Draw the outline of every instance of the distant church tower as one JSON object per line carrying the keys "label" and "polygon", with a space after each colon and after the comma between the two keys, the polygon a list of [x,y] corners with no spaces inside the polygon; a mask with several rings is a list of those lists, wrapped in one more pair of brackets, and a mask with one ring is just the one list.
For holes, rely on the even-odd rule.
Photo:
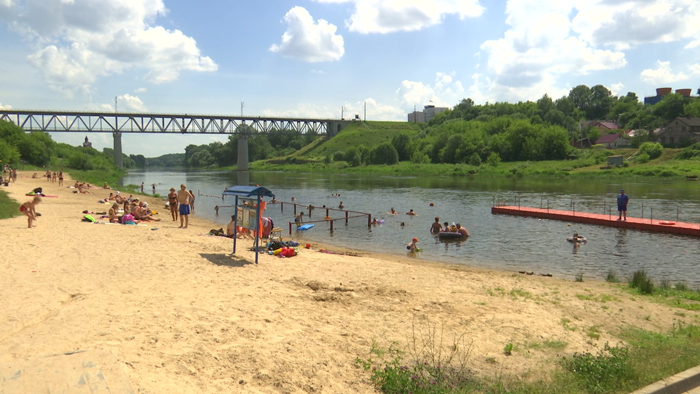
{"label": "distant church tower", "polygon": [[92,148],[92,143],[88,141],[88,137],[86,135],[85,140],[83,144],[83,147],[87,147]]}

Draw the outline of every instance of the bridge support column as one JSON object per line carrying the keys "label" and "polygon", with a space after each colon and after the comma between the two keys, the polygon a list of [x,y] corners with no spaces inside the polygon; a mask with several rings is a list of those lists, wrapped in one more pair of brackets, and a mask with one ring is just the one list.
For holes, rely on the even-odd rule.
{"label": "bridge support column", "polygon": [[113,132],[114,144],[114,163],[119,169],[123,168],[122,144],[121,138],[123,134],[120,132]]}
{"label": "bridge support column", "polygon": [[248,141],[247,136],[242,134],[238,134],[238,140],[237,171],[247,171],[249,168]]}

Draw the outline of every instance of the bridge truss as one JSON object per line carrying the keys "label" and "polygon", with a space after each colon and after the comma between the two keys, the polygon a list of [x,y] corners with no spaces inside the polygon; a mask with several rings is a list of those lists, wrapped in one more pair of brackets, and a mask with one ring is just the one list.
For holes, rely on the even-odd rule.
{"label": "bridge truss", "polygon": [[275,131],[305,134],[327,134],[331,123],[338,120],[326,119],[222,116],[204,115],[194,115],[94,112],[36,111],[0,109],[0,119],[11,122],[27,131],[60,132],[100,132],[123,133],[141,133],[246,134],[270,133]]}

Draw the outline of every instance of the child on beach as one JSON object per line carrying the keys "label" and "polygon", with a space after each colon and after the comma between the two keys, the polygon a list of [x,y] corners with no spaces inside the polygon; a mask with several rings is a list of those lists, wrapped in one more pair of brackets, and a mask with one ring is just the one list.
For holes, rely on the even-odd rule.
{"label": "child on beach", "polygon": [[414,253],[420,251],[417,246],[418,239],[413,237],[412,242],[407,245],[407,249],[409,252],[410,253]]}
{"label": "child on beach", "polygon": [[24,203],[20,206],[19,210],[28,217],[28,228],[34,227],[31,223],[37,219],[35,207],[41,201],[41,197],[35,196],[32,200]]}

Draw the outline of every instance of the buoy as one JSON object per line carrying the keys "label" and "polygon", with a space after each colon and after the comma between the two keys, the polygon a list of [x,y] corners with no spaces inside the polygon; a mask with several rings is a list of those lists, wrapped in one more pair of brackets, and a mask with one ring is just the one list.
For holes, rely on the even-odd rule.
{"label": "buoy", "polygon": [[659,224],[662,225],[675,225],[676,223],[672,221],[660,221]]}

